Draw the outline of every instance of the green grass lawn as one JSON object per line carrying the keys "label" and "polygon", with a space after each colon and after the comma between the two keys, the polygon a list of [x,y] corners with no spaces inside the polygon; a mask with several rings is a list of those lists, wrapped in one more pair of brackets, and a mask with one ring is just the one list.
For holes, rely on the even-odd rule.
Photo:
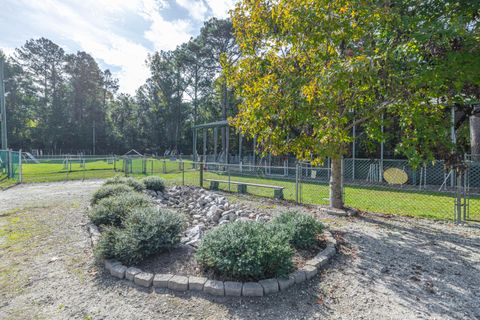
{"label": "green grass lawn", "polygon": [[[452,195],[436,192],[381,189],[356,186],[345,186],[345,205],[365,211],[388,214],[393,214],[416,217],[446,220],[453,220],[453,210],[454,200]],[[306,204],[314,204],[327,205],[329,201],[329,189],[327,184],[302,183],[302,202]],[[252,176],[231,176],[231,181],[242,181],[254,183],[275,185],[285,187],[284,196],[286,200],[295,200],[295,181],[264,178]],[[470,219],[475,220],[480,220],[480,198],[477,196],[470,199]],[[247,190],[249,194],[265,197],[273,197],[273,189],[248,186]],[[182,174],[175,173],[161,174],[169,184],[182,184]],[[185,184],[199,185],[199,173],[190,171],[184,174]],[[204,172],[204,179],[228,180],[228,176],[211,172]],[[232,183],[229,191],[227,183],[220,183],[220,190],[237,192],[237,186]],[[209,183],[205,182],[204,187],[209,188]]]}
{"label": "green grass lawn", "polygon": [[[345,188],[345,201],[347,206],[353,207],[364,211],[429,218],[451,220],[453,219],[453,207],[454,201],[451,195],[438,192],[429,192],[372,188],[361,186],[347,186]],[[123,167],[123,160],[118,160],[115,164],[100,160],[87,162],[84,168],[78,163],[72,163],[68,170],[60,163],[23,164],[23,182],[43,182],[88,179],[101,179],[125,174],[120,171]],[[169,185],[179,184],[194,185],[199,185],[199,172],[192,169],[192,162],[184,161],[185,173],[179,172],[179,162],[148,159],[146,163],[146,174],[155,174],[164,177]],[[295,181],[276,178],[264,178],[251,173],[251,176],[241,175],[231,176],[231,180],[283,186],[285,199],[294,201],[296,192]],[[326,184],[303,183],[301,201],[306,204],[328,204],[329,190]],[[478,196],[470,198],[470,218],[474,220],[480,220],[480,200]],[[249,194],[265,197],[273,197],[273,190],[264,188],[249,186],[247,190]],[[132,163],[133,176],[142,177],[143,164],[141,159],[134,159]],[[228,176],[209,171],[204,171],[204,179],[215,179],[228,180]],[[237,186],[232,184],[229,191],[227,183],[220,183],[220,190],[237,192]],[[3,184],[8,186],[9,180],[4,179]],[[209,188],[209,183],[205,182],[203,186]],[[0,188],[5,187],[0,180]]]}

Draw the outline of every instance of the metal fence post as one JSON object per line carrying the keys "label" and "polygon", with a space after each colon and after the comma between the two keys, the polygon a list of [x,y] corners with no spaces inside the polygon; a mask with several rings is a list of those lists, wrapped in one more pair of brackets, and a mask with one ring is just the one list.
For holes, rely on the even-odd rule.
{"label": "metal fence post", "polygon": [[231,182],[230,168],[229,164],[227,164],[227,168],[228,180],[228,190],[230,193],[231,189],[231,184],[230,180]]}
{"label": "metal fence post", "polygon": [[343,202],[345,205],[346,201],[345,196],[344,179],[344,176],[345,160],[343,156],[342,155],[341,162],[341,189]]}
{"label": "metal fence post", "polygon": [[461,173],[456,176],[455,196],[455,210],[454,221],[457,225],[461,223],[462,211],[462,194],[459,189],[459,187],[460,189],[462,184],[461,177]]}
{"label": "metal fence post", "polygon": [[22,180],[22,174],[23,176],[22,169],[22,151],[20,148],[18,155],[19,153],[19,161],[18,165],[19,165],[18,169],[19,175],[19,180],[18,180],[21,184]]}
{"label": "metal fence post", "polygon": [[297,161],[296,165],[295,178],[295,188],[296,192],[295,193],[295,200],[298,205],[299,201],[299,165]]}
{"label": "metal fence post", "polygon": [[183,161],[181,161],[181,165],[182,179],[182,184],[184,187],[185,183],[185,170]]}
{"label": "metal fence post", "polygon": [[10,149],[8,149],[7,159],[8,163],[8,176],[9,178],[13,178],[13,172],[12,155],[12,150]]}
{"label": "metal fence post", "polygon": [[199,184],[202,189],[203,187],[203,162],[200,162],[199,168],[200,166],[200,170],[199,174],[200,178]]}

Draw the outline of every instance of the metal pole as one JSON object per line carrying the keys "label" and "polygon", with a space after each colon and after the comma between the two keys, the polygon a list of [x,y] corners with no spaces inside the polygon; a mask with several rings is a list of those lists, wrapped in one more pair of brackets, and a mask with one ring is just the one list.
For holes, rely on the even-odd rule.
{"label": "metal pole", "polygon": [[95,119],[93,122],[93,135],[92,133],[93,141],[93,154],[94,156],[96,152],[95,147],[96,139],[95,124]]}
{"label": "metal pole", "polygon": [[193,152],[192,159],[194,163],[196,160],[196,128],[194,128],[193,131],[193,147],[192,154]]}
{"label": "metal pole", "polygon": [[216,127],[214,127],[214,162],[217,162],[217,152],[218,150],[217,151],[218,145],[217,147],[218,143],[218,128]]}
{"label": "metal pole", "polygon": [[206,159],[207,142],[207,130],[205,127],[203,130],[203,158]]}
{"label": "metal pole", "polygon": [[295,196],[295,200],[298,205],[299,201],[299,165],[300,164],[296,163],[296,167],[295,184],[295,189],[296,191]]}
{"label": "metal pole", "polygon": [[231,189],[231,180],[230,171],[230,167],[227,163],[228,180],[228,190],[230,193]]}
{"label": "metal pole", "polygon": [[384,155],[384,135],[383,137],[384,131],[384,126],[383,122],[384,118],[384,114],[382,112],[381,120],[382,122],[381,127],[382,139],[380,147],[381,147],[380,156],[381,156],[380,161],[378,181],[381,182],[382,180],[383,169]]}
{"label": "metal pole", "polygon": [[229,162],[229,126],[226,126],[225,130],[226,134],[225,135],[226,141],[225,145],[226,143],[226,150],[225,157],[226,161],[225,161],[227,165]]}
{"label": "metal pole", "polygon": [[[451,111],[451,140],[452,144],[456,144],[455,122],[455,108],[456,107],[452,106]],[[452,169],[450,183],[451,181],[451,186],[453,189],[454,185],[455,175],[455,170]]]}
{"label": "metal pole", "polygon": [[203,187],[203,170],[204,170],[203,166],[203,162],[200,162],[200,170],[199,174],[200,182],[199,180],[200,187],[204,188]]}
{"label": "metal pole", "polygon": [[2,57],[0,60],[0,113],[1,133],[0,131],[1,139],[1,147],[4,151],[8,149],[7,138],[7,130],[6,107],[5,99],[4,76],[4,61]]}
{"label": "metal pole", "polygon": [[185,185],[185,171],[183,161],[182,162],[182,168],[181,166],[182,174],[182,185]]}
{"label": "metal pole", "polygon": [[461,193],[458,189],[460,188],[462,184],[461,179],[461,174],[458,174],[457,177],[457,183],[455,195],[455,223],[460,224],[461,222],[462,211],[461,207],[462,207]]}
{"label": "metal pole", "polygon": [[19,170],[18,168],[19,176],[19,181],[21,184],[23,176],[22,169],[22,151],[20,148],[19,153]]}
{"label": "metal pole", "polygon": [[257,141],[256,136],[254,136],[253,141],[253,166],[257,165],[256,164],[256,146],[257,142],[256,144]]}
{"label": "metal pole", "polygon": [[[354,125],[352,131],[353,129],[352,136],[353,134],[352,151],[352,181],[356,180],[355,179],[355,166],[356,148],[356,125]],[[355,122],[355,119],[354,120]]]}
{"label": "metal pole", "polygon": [[239,163],[242,163],[242,149],[243,135],[241,134],[239,134]]}

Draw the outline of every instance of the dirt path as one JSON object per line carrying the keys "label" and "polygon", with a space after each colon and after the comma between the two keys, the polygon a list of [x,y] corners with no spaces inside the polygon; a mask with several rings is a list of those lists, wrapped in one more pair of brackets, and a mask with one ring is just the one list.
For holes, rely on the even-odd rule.
{"label": "dirt path", "polygon": [[[100,185],[99,181],[23,185],[0,193],[0,319],[273,319],[480,319],[480,227],[476,225],[459,227],[452,224],[402,218],[390,218],[371,215],[348,219],[321,215],[343,243],[340,247],[341,252],[327,270],[309,282],[273,296],[251,299],[214,298],[200,294],[176,294],[166,291],[158,293],[138,289],[125,281],[116,281],[95,266],[85,225],[87,221],[85,212],[90,194]],[[236,199],[263,210],[277,212],[284,210],[285,206],[269,201],[244,197]]]}

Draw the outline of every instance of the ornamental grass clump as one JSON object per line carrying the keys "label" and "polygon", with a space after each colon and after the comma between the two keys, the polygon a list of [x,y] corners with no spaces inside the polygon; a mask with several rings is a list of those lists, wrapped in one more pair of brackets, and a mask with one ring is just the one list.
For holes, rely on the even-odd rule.
{"label": "ornamental grass clump", "polygon": [[206,234],[196,254],[197,261],[206,270],[211,270],[217,275],[226,279],[232,279],[244,281],[263,279],[273,277],[283,276],[289,273],[293,268],[292,256],[294,251],[284,237],[280,237],[275,234],[272,229],[261,223],[238,221],[217,227]]}
{"label": "ornamental grass clump", "polygon": [[114,196],[101,199],[90,211],[89,216],[90,220],[97,226],[121,226],[127,218],[131,212],[138,208],[144,208],[153,206],[151,199],[145,195],[134,192]]}
{"label": "ornamental grass clump", "polygon": [[273,231],[280,236],[284,236],[291,245],[297,249],[312,249],[318,242],[318,237],[322,232],[324,228],[323,224],[318,221],[313,217],[309,215],[293,211],[291,211],[282,213],[273,219],[270,226]]}
{"label": "ornamental grass clump", "polygon": [[130,213],[124,223],[123,227],[111,227],[106,229],[103,233],[96,248],[95,248],[97,257],[108,259],[115,259],[120,261],[125,264],[137,263],[152,255],[166,251],[171,249],[179,243],[185,224],[185,218],[180,214],[170,210],[149,207],[136,209]]}

